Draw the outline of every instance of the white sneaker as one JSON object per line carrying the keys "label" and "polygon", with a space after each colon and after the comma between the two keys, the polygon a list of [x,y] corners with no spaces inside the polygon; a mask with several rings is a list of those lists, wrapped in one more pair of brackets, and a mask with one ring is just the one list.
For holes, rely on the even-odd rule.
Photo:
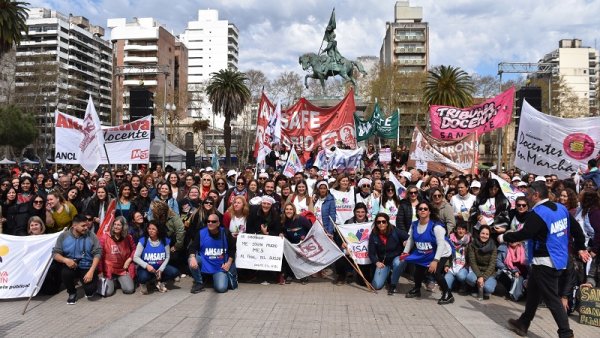
{"label": "white sneaker", "polygon": [[264,286],[271,284],[269,282],[265,280],[266,281],[264,281],[260,283],[262,285],[266,285]]}
{"label": "white sneaker", "polygon": [[158,290],[158,292],[163,293],[167,292],[167,289],[164,283],[162,282],[158,282],[157,281],[156,286]]}

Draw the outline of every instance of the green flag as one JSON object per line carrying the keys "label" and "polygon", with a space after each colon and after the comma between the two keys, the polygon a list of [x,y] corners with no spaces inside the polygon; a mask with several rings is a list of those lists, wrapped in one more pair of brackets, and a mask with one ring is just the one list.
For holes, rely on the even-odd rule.
{"label": "green flag", "polygon": [[377,133],[381,138],[388,139],[396,139],[399,125],[399,113],[397,109],[393,114],[385,119],[380,118],[377,124]]}
{"label": "green flag", "polygon": [[355,112],[354,116],[355,124],[357,139],[357,141],[363,141],[367,139],[372,136],[376,132],[377,128],[377,124],[380,118],[380,108],[377,102],[375,105],[374,111],[370,118],[366,121],[362,120]]}

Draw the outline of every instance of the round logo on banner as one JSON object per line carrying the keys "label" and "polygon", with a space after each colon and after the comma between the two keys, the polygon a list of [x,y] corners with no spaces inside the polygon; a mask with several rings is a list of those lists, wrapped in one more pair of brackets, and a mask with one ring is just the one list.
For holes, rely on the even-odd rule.
{"label": "round logo on banner", "polygon": [[586,134],[582,133],[574,133],[569,135],[564,139],[563,143],[563,147],[568,156],[572,158],[577,160],[581,160],[586,158],[592,155],[595,147],[594,142],[591,137]]}

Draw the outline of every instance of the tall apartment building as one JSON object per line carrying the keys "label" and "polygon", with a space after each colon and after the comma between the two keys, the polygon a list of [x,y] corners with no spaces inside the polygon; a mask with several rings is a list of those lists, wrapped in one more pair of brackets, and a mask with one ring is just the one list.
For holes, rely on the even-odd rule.
{"label": "tall apartment building", "polygon": [[[564,82],[579,99],[584,111],[592,115],[597,115],[599,106],[598,94],[600,65],[599,60],[599,53],[595,48],[583,46],[581,39],[563,39],[559,41],[559,48],[545,55],[539,62],[542,63],[550,63],[555,65],[555,69],[552,76],[560,76]],[[569,108],[566,107],[558,112],[553,111],[553,115],[569,117],[575,117],[569,112]],[[537,77],[544,77],[542,74]]]}
{"label": "tall apartment building", "polygon": [[[187,105],[187,63],[188,55],[187,48],[171,33],[167,29],[152,18],[133,18],[132,22],[124,18],[107,19],[107,26],[111,29],[110,40],[113,45],[113,59],[114,63],[113,82],[113,118],[120,123],[130,121],[132,110],[141,108],[149,114],[154,112],[156,116],[163,116],[166,103],[175,104],[177,111],[169,116],[180,118],[184,115]],[[131,96],[141,95],[146,92],[151,96],[151,101],[140,107],[138,103],[133,102],[136,107],[132,107],[132,101],[139,101],[139,98]]]}
{"label": "tall apartment building", "polygon": [[102,124],[110,124],[111,98],[112,54],[110,44],[103,39],[104,31],[102,27],[91,24],[85,17],[80,16],[66,15],[47,8],[31,8],[26,22],[28,29],[16,51],[16,63],[14,77],[15,92],[10,102],[24,107],[35,114],[40,130],[40,141],[44,144],[54,144],[52,124],[54,120],[52,112],[56,110],[82,118],[85,113],[89,96],[91,95]]}
{"label": "tall apartment building", "polygon": [[429,54],[429,38],[428,23],[423,21],[423,7],[411,7],[408,1],[397,1],[395,5],[394,14],[394,22],[387,22],[385,35],[380,52],[380,59],[383,64],[388,66],[394,64],[403,72],[418,72],[428,70]]}
{"label": "tall apartment building", "polygon": [[198,10],[198,20],[189,22],[184,32],[179,37],[188,49],[188,89],[191,100],[189,108],[189,117],[206,118],[211,117],[204,89],[212,73],[224,69],[238,69],[238,59],[239,47],[238,43],[239,31],[235,25],[227,20],[219,20],[218,10]]}

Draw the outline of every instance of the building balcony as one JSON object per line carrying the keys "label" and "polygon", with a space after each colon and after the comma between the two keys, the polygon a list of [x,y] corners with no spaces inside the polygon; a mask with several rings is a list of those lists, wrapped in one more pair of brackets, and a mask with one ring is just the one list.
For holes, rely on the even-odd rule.
{"label": "building balcony", "polygon": [[129,44],[124,46],[124,51],[158,51],[158,46],[156,45],[143,45]]}
{"label": "building balcony", "polygon": [[[124,86],[140,86],[140,79],[136,79],[138,80],[124,80],[123,83]],[[143,85],[148,87],[157,86],[157,80],[143,80]]]}
{"label": "building balcony", "polygon": [[396,48],[395,49],[395,53],[398,54],[408,54],[421,53],[425,53],[425,48],[423,47],[418,47],[408,48],[398,47]]}
{"label": "building balcony", "polygon": [[400,65],[415,65],[424,66],[426,65],[426,61],[425,60],[411,59],[399,59],[395,62]]}
{"label": "building balcony", "polygon": [[123,58],[124,63],[158,63],[158,57],[149,57],[131,56],[127,56]]}
{"label": "building balcony", "polygon": [[395,35],[395,41],[397,42],[416,41],[424,41],[426,40],[424,35]]}

